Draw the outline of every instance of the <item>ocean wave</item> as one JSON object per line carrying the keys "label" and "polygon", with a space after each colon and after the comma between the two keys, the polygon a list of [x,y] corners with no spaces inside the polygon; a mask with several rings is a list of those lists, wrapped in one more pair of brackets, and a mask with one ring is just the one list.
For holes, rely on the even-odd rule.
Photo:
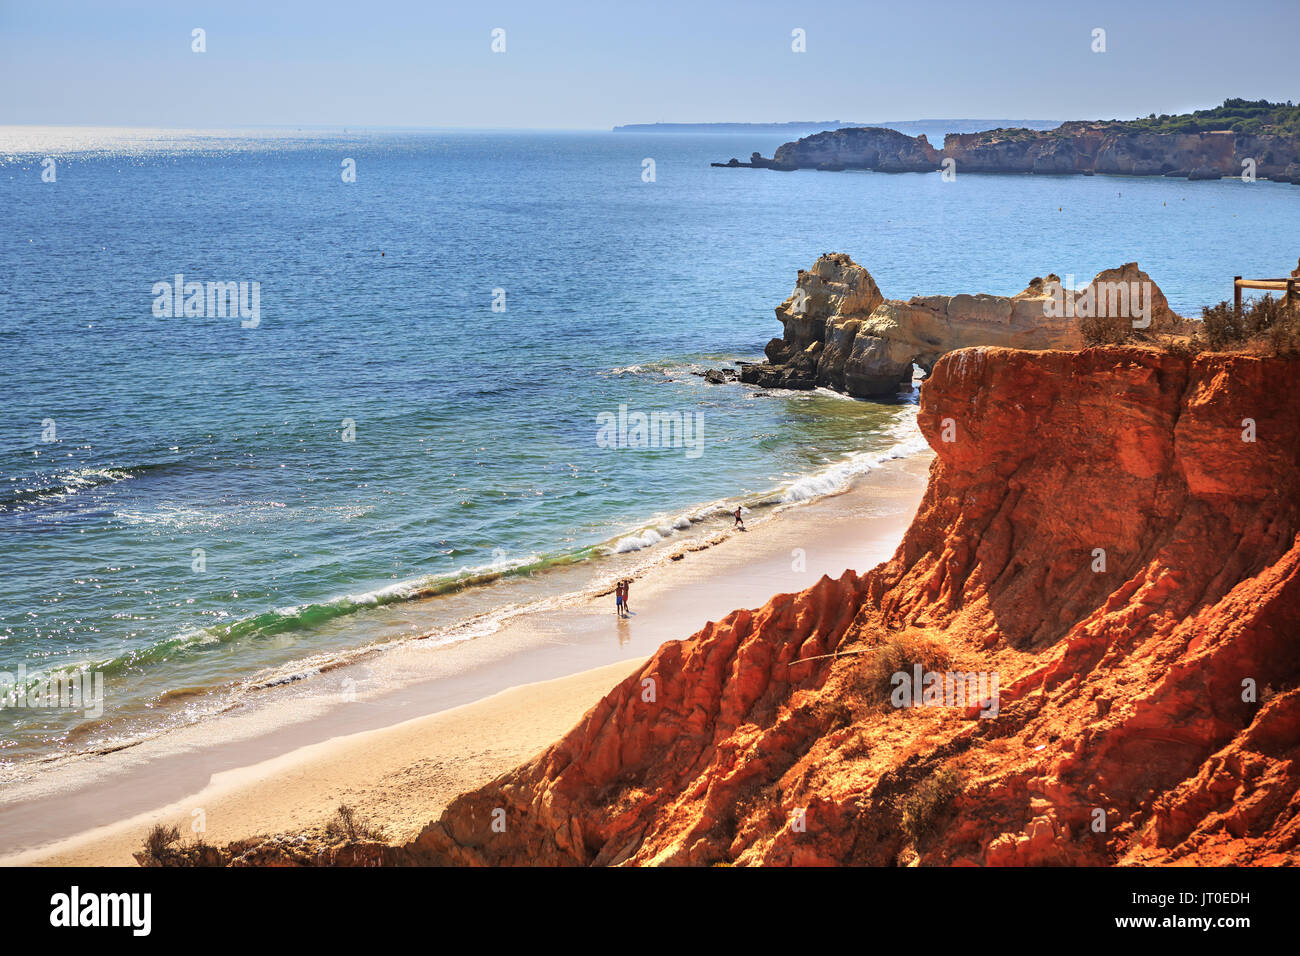
{"label": "ocean wave", "polygon": [[910,456],[926,450],[928,446],[916,423],[917,405],[904,405],[897,419],[882,431],[883,440],[891,442],[884,450],[858,453],[815,472],[799,476],[784,486],[747,500],[730,498],[713,501],[666,521],[654,519],[636,530],[618,537],[601,549],[606,555],[620,555],[655,547],[676,532],[687,530],[697,523],[713,518],[730,517],[738,506],[744,515],[751,514],[751,508],[767,508],[805,503],[847,490],[858,477],[875,470],[887,462]]}
{"label": "ocean wave", "polygon": [[[485,565],[463,568],[456,572],[403,581],[368,591],[342,595],[323,601],[273,609],[223,624],[192,629],[164,640],[109,658],[71,663],[58,669],[98,671],[111,676],[211,646],[266,638],[295,631],[310,630],[347,615],[393,604],[435,597],[491,584],[504,578],[586,560],[588,553],[584,551],[550,557],[502,558]],[[32,672],[28,680],[35,681],[43,675]]]}
{"label": "ocean wave", "polygon": [[608,552],[614,554],[622,554],[654,546],[664,539],[664,535],[655,529],[645,529],[638,533],[626,536],[618,540]]}
{"label": "ocean wave", "polygon": [[84,468],[41,476],[45,483],[35,487],[19,488],[0,496],[0,512],[18,510],[28,504],[60,500],[91,489],[127,480],[158,465],[142,465],[126,468]]}
{"label": "ocean wave", "polygon": [[801,503],[846,490],[856,478],[880,467],[888,461],[909,457],[925,450],[929,446],[916,423],[916,406],[907,406],[898,421],[885,430],[885,436],[894,443],[882,451],[858,453],[821,471],[799,478],[786,487],[779,496],[778,503],[783,504]]}

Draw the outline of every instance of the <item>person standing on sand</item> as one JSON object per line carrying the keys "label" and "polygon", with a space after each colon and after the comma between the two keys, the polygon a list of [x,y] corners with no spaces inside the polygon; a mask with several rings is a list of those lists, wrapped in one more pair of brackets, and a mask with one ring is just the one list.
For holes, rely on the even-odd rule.
{"label": "person standing on sand", "polygon": [[623,617],[624,593],[624,586],[621,580],[616,585],[615,591],[616,605],[616,613],[619,617]]}
{"label": "person standing on sand", "polygon": [[734,513],[735,522],[732,528],[738,527],[743,531],[745,529],[742,517],[742,507],[738,506]]}
{"label": "person standing on sand", "polygon": [[622,582],[623,606],[624,612],[626,616],[630,616],[630,608],[628,603],[630,590],[630,580],[625,580]]}

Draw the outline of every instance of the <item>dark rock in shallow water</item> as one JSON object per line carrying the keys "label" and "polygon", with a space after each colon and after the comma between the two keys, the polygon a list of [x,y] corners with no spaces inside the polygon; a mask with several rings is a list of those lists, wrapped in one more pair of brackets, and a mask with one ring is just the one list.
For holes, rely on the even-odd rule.
{"label": "dark rock in shallow water", "polygon": [[824,344],[819,341],[811,343],[806,349],[797,352],[786,362],[779,364],[758,364],[742,363],[739,381],[765,388],[775,388],[797,390],[810,390],[817,387],[817,363]]}
{"label": "dark rock in shallow water", "polygon": [[737,372],[733,370],[708,369],[702,375],[709,384],[726,384],[736,380],[738,376]]}
{"label": "dark rock in shallow water", "polygon": [[755,385],[761,388],[768,388],[798,390],[813,390],[816,386],[815,376],[788,366],[752,365],[742,371],[741,379],[743,383]]}
{"label": "dark rock in shallow water", "polygon": [[1218,180],[1223,178],[1223,174],[1218,170],[1212,167],[1206,166],[1201,166],[1191,170],[1187,177],[1189,181],[1208,180]]}

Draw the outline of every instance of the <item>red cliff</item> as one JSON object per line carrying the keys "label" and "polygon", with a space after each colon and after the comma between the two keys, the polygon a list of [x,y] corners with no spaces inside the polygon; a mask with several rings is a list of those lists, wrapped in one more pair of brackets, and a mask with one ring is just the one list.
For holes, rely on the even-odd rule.
{"label": "red cliff", "polygon": [[[937,454],[924,502],[893,560],[863,575],[850,574],[733,614],[684,641],[669,643],[593,708],[570,733],[531,762],[456,801],[400,854],[404,862],[467,864],[1112,864],[1300,862],[1300,513],[1297,506],[1300,410],[1295,361],[1224,355],[1189,357],[1133,348],[1032,352],[982,348],[953,352],[940,360],[922,391],[920,424]],[[891,672],[910,672],[916,662],[928,669],[998,675],[997,701],[901,708],[890,705]]]}

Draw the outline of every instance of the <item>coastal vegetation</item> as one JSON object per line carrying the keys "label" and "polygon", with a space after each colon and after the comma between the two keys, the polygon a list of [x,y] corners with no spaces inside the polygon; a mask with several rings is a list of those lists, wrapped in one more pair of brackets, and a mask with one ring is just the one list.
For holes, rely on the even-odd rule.
{"label": "coastal vegetation", "polygon": [[1286,307],[1284,300],[1265,295],[1259,299],[1245,303],[1239,311],[1228,300],[1202,308],[1200,323],[1181,323],[1181,328],[1168,324],[1153,325],[1151,329],[1134,329],[1129,318],[1118,316],[1094,316],[1079,320],[1085,347],[1131,344],[1160,344],[1173,351],[1194,352],[1243,352],[1256,355],[1279,356],[1300,356],[1300,309]]}
{"label": "coastal vegetation", "polygon": [[156,824],[146,835],[143,846],[137,857],[143,866],[162,865],[164,861],[169,859],[175,846],[180,842],[180,832],[177,826],[169,826],[162,824]]}
{"label": "coastal vegetation", "polygon": [[962,777],[954,768],[944,768],[923,781],[898,801],[900,816],[900,825],[906,835],[914,842],[928,835],[935,830],[938,821],[955,796],[961,792],[963,785]]}
{"label": "coastal vegetation", "polygon": [[1203,309],[1201,336],[1209,348],[1216,350],[1229,350],[1250,347],[1277,355],[1290,355],[1300,353],[1300,310],[1286,308],[1283,301],[1270,295],[1266,295],[1238,311],[1227,300]]}
{"label": "coastal vegetation", "polygon": [[1047,131],[1024,128],[995,128],[971,135],[978,139],[1007,141],[1030,140],[1074,135],[1081,127],[1102,128],[1121,133],[1189,134],[1226,131],[1248,135],[1274,134],[1291,136],[1300,135],[1300,107],[1290,103],[1273,103],[1266,100],[1251,101],[1240,98],[1228,98],[1219,106],[1184,114],[1155,114],[1128,120],[1071,121]]}
{"label": "coastal vegetation", "polygon": [[1146,117],[1127,121],[1111,120],[1111,124],[1127,130],[1166,133],[1192,133],[1230,130],[1235,133],[1255,135],[1269,133],[1288,135],[1300,135],[1300,107],[1289,101],[1285,103],[1273,103],[1263,99],[1254,101],[1237,98],[1227,98],[1221,106],[1185,114],[1151,114]]}
{"label": "coastal vegetation", "polygon": [[382,829],[372,825],[368,819],[361,815],[352,807],[342,803],[337,809],[333,818],[325,826],[325,836],[333,842],[344,841],[376,841],[385,839]]}
{"label": "coastal vegetation", "polygon": [[868,708],[883,708],[889,705],[897,674],[911,675],[915,667],[919,666],[924,673],[945,671],[950,664],[950,656],[944,648],[932,641],[915,634],[904,633],[890,636],[878,647],[863,656],[867,658],[855,675],[854,689]]}

